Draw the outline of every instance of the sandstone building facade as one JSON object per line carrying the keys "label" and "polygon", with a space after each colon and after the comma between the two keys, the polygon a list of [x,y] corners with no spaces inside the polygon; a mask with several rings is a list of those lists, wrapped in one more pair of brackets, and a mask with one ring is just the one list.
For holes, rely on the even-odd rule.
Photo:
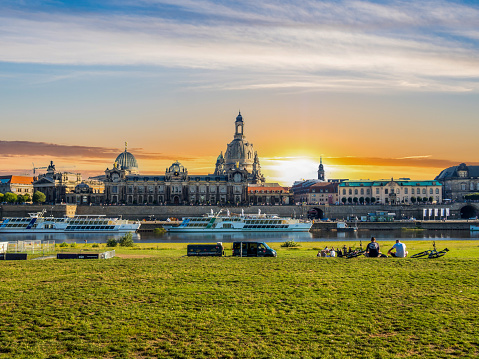
{"label": "sandstone building facade", "polygon": [[[184,205],[211,205],[224,204],[237,205],[250,203],[249,195],[253,190],[249,190],[249,186],[261,187],[265,185],[265,180],[262,174],[258,154],[254,150],[253,144],[247,141],[244,134],[244,121],[240,112],[235,121],[235,132],[233,140],[228,144],[224,156],[222,152],[218,157],[213,174],[196,175],[190,174],[187,168],[177,161],[165,170],[164,175],[156,175],[140,174],[136,159],[127,149],[117,157],[112,169],[107,168],[103,180],[105,184],[105,203],[111,204]],[[263,200],[275,203],[286,203],[289,195],[285,190],[284,193],[269,193],[268,198]]]}

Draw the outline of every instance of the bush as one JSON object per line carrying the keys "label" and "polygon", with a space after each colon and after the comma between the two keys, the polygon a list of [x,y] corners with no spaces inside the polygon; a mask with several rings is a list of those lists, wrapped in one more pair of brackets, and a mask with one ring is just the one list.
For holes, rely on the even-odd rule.
{"label": "bush", "polygon": [[123,247],[133,247],[134,245],[134,243],[132,237],[133,237],[131,232],[129,232],[124,235],[118,240],[119,245]]}
{"label": "bush", "polygon": [[164,228],[154,228],[154,234],[162,234],[166,233],[166,229]]}
{"label": "bush", "polygon": [[281,243],[281,247],[285,247],[290,248],[298,247],[302,246],[300,244],[295,242],[294,240],[289,240],[291,241],[287,241],[282,244]]}
{"label": "bush", "polygon": [[114,238],[108,238],[106,244],[107,247],[116,247],[118,243]]}
{"label": "bush", "polygon": [[92,248],[98,248],[101,246],[97,243],[94,243],[92,246]]}
{"label": "bush", "polygon": [[78,246],[77,245],[76,242],[74,242],[70,244],[70,247],[74,248]]}
{"label": "bush", "polygon": [[65,242],[62,243],[58,246],[63,247],[68,247],[68,244]]}

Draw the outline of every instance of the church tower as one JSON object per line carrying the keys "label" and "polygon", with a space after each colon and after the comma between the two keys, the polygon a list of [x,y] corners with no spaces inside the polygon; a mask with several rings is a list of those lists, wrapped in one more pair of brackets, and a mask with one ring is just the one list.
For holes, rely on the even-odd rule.
{"label": "church tower", "polygon": [[322,181],[325,181],[325,174],[324,167],[322,163],[322,155],[320,158],[320,164],[318,170],[318,179]]}
{"label": "church tower", "polygon": [[264,182],[264,178],[261,173],[261,169],[258,157],[253,148],[253,144],[248,142],[245,138],[244,131],[244,122],[240,111],[235,121],[235,130],[234,139],[228,145],[224,157],[221,153],[217,160],[215,171],[218,174],[223,173],[238,181],[246,181],[249,183],[260,183]]}

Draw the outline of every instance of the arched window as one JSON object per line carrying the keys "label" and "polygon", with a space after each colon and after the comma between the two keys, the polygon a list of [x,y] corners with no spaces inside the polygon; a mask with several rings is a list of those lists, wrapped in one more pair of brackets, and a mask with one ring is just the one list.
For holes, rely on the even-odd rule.
{"label": "arched window", "polygon": [[467,184],[463,183],[461,185],[461,190],[465,191],[466,189],[466,185]]}
{"label": "arched window", "polygon": [[436,188],[436,194],[439,194],[439,188]]}

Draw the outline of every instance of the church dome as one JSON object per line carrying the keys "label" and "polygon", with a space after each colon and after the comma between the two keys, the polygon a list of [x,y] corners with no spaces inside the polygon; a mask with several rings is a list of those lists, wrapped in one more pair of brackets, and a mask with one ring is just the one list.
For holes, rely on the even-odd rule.
{"label": "church dome", "polygon": [[137,170],[138,166],[137,161],[133,155],[125,150],[125,152],[123,152],[119,155],[118,156],[115,161],[118,165],[119,168],[125,170]]}

